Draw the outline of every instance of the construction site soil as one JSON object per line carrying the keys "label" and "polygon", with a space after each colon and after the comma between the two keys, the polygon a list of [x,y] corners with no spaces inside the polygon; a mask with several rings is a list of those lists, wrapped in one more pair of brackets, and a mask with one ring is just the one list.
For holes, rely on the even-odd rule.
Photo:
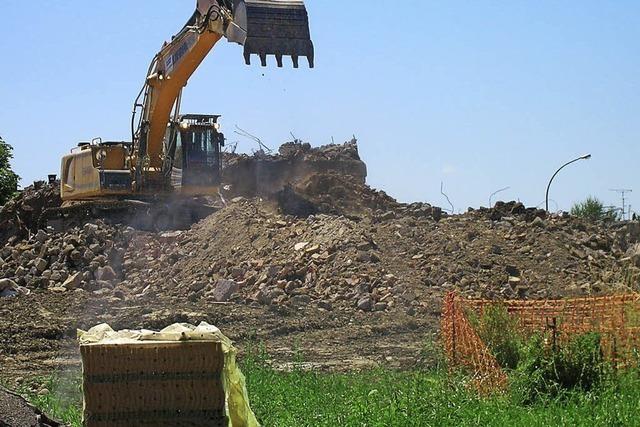
{"label": "construction site soil", "polygon": [[[403,204],[365,185],[366,169],[358,157],[355,142],[315,149],[299,144],[285,146],[284,154],[267,158],[242,157],[243,170],[258,175],[265,164],[278,164],[262,182],[265,187],[228,185],[225,207],[186,230],[152,233],[96,220],[62,233],[34,229],[20,217],[26,198],[45,198],[35,205],[54,204],[55,189],[43,184],[24,191],[22,198],[2,209],[4,247],[0,254],[0,377],[14,387],[43,377],[79,369],[80,360],[75,331],[105,322],[117,329],[159,329],[176,322],[198,323],[203,320],[218,326],[244,351],[251,345],[264,344],[275,367],[287,368],[298,362],[309,368],[332,370],[364,369],[379,366],[407,369],[430,364],[429,344],[437,333],[443,295],[453,289],[468,297],[499,299],[542,299],[622,292],[638,288],[640,274],[640,224],[633,222],[595,223],[563,215],[547,216],[544,212],[513,202],[451,216],[426,203]],[[356,174],[345,174],[346,163],[361,164]]]}

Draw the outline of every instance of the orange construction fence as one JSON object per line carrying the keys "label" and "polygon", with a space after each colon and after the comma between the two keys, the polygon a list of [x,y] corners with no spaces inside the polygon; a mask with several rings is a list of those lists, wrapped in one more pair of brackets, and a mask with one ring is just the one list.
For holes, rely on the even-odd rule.
{"label": "orange construction fence", "polygon": [[451,367],[463,367],[472,373],[475,384],[482,391],[502,389],[508,384],[506,375],[469,320],[469,315],[482,316],[488,307],[500,305],[516,320],[524,338],[537,333],[551,333],[558,343],[566,342],[573,336],[590,332],[600,333],[604,357],[619,368],[638,363],[639,358],[640,340],[640,294],[633,293],[609,296],[556,300],[516,300],[500,301],[464,299],[453,291],[445,296],[442,321],[442,335],[445,352]]}

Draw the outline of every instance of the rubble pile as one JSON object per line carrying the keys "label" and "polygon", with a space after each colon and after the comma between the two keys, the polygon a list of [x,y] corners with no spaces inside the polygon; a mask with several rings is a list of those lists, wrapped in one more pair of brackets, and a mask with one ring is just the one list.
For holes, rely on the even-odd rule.
{"label": "rubble pile", "polygon": [[78,290],[93,291],[100,291],[104,289],[112,289],[122,279],[122,265],[128,241],[134,233],[133,229],[108,226],[100,220],[62,233],[50,233],[40,230],[29,238],[13,245],[8,243],[0,251],[0,288],[12,289],[43,290],[59,293]]}
{"label": "rubble pile", "polygon": [[313,148],[310,144],[297,141],[284,144],[280,148],[278,154],[266,154],[262,151],[251,156],[244,154],[226,153],[223,158],[222,182],[228,186],[228,196],[233,197],[237,196],[250,197],[258,196],[270,198],[288,184],[294,186],[304,181],[310,176],[316,174],[337,174],[343,177],[347,177],[352,181],[360,185],[365,185],[367,170],[365,163],[359,158],[357,142],[355,139],[344,144],[335,144]]}
{"label": "rubble pile", "polygon": [[[640,290],[640,222],[591,222],[564,215],[547,216],[546,212],[511,201],[453,216],[425,202],[404,204],[365,185],[366,168],[356,169],[356,175],[341,174],[339,167],[359,160],[355,143],[314,149],[299,143],[286,144],[277,156],[236,156],[236,172],[251,174],[245,197],[226,194],[224,207],[186,230],[154,233],[94,220],[62,232],[38,230],[33,221],[47,204],[56,205],[57,189],[41,185],[28,190],[0,213],[6,224],[17,225],[0,250],[0,361],[7,372],[41,372],[54,364],[67,363],[57,354],[64,342],[73,346],[75,329],[106,322],[122,328],[157,328],[171,323],[208,321],[228,328],[241,343],[257,337],[268,342],[280,361],[289,361],[292,342],[299,340],[306,353],[323,366],[363,367],[363,361],[410,368],[423,356],[425,335],[436,331],[444,293],[454,290],[467,297],[497,299],[541,299],[605,294]],[[289,172],[278,175],[275,164]],[[261,194],[266,187],[275,193]],[[307,158],[313,167],[303,165]]]}
{"label": "rubble pile", "polygon": [[29,236],[29,234],[37,231],[40,224],[40,217],[44,212],[48,208],[60,207],[62,203],[60,196],[60,191],[59,182],[51,184],[40,181],[30,186],[25,188],[19,196],[5,204],[0,210],[0,245],[4,245],[8,242],[15,242]]}
{"label": "rubble pile", "polygon": [[227,207],[187,231],[144,236],[131,243],[124,260],[124,287],[139,295],[160,293],[178,298],[216,303],[231,302],[256,306],[312,307],[327,310],[385,311],[399,309],[409,312],[428,310],[426,302],[448,290],[456,289],[469,297],[484,298],[556,298],[561,296],[599,294],[632,288],[640,275],[640,240],[638,223],[605,226],[571,218],[531,216],[529,211],[491,221],[486,212],[444,217],[437,222],[431,213],[436,209],[424,204],[399,205],[397,209],[363,219],[321,214],[300,218],[279,214],[268,202],[238,198]]}
{"label": "rubble pile", "polygon": [[156,239],[149,236],[130,252],[144,255],[125,261],[125,274],[133,289],[139,289],[151,283],[149,291],[157,292],[158,288],[170,294],[195,300],[203,299],[216,302],[232,301],[252,305],[287,305],[295,307],[313,306],[328,310],[337,307],[349,308],[358,306],[367,311],[388,309],[394,305],[392,289],[398,280],[380,264],[381,252],[367,227],[347,218],[321,214],[302,219],[273,213],[265,203],[242,199],[197,225],[190,232],[165,234]]}

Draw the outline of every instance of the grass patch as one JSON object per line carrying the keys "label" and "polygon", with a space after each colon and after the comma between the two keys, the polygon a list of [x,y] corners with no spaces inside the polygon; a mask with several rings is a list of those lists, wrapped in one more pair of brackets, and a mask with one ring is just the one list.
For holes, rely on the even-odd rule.
{"label": "grass patch", "polygon": [[38,408],[48,416],[55,419],[63,422],[73,427],[78,427],[82,426],[82,392],[80,375],[76,376],[54,377],[45,379],[44,381],[36,381],[50,392],[44,395],[40,395],[27,389],[18,390],[29,402]]}
{"label": "grass patch", "polygon": [[[443,371],[397,372],[382,370],[343,374],[299,371],[277,372],[256,359],[243,362],[243,370],[247,377],[251,404],[262,425],[269,427],[340,426],[368,427],[387,426],[545,426],[568,425],[591,426],[629,426],[638,425],[637,415],[640,410],[640,376],[635,372],[622,374],[613,381],[587,392],[577,391],[565,394],[560,398],[547,398],[526,406],[515,394],[482,398],[470,391],[463,376],[452,379]],[[47,413],[75,427],[81,427],[81,395],[79,378],[63,380],[50,380],[47,385],[51,393],[46,396],[29,396],[31,401]]]}
{"label": "grass patch", "polygon": [[283,427],[308,426],[501,426],[509,425],[532,426],[580,425],[597,426],[626,426],[637,425],[637,414],[640,409],[640,380],[636,374],[623,375],[615,384],[595,391],[568,393],[557,399],[538,400],[534,405],[522,405],[518,396],[496,396],[488,398],[478,397],[466,387],[464,377],[452,380],[443,372],[399,372],[377,371],[347,374],[327,374],[312,372],[276,372],[269,368],[254,365],[246,368],[252,407],[263,425]]}

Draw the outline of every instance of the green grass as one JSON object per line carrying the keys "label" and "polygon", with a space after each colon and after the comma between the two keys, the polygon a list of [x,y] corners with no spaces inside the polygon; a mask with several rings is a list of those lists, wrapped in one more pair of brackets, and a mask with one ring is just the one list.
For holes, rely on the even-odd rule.
{"label": "green grass", "polygon": [[[635,373],[624,374],[614,382],[595,392],[568,394],[554,400],[549,400],[530,406],[519,405],[509,396],[479,397],[467,389],[463,378],[451,379],[443,372],[407,372],[373,371],[345,374],[332,374],[313,372],[277,372],[257,362],[244,363],[252,407],[263,425],[282,427],[325,426],[499,426],[640,426],[640,377]],[[30,396],[32,402],[49,414],[62,420],[74,427],[81,425],[81,395],[78,378],[50,381],[46,386],[53,392],[46,396]]]}
{"label": "green grass", "polygon": [[79,377],[67,378],[48,378],[44,383],[44,387],[51,392],[43,396],[27,393],[26,396],[34,406],[43,411],[46,415],[62,421],[74,427],[82,425],[82,397],[81,382]]}
{"label": "green grass", "polygon": [[266,426],[290,427],[297,426],[524,426],[579,426],[640,426],[640,379],[632,375],[623,376],[617,383],[595,393],[576,393],[532,406],[519,405],[509,396],[481,398],[469,391],[461,379],[450,381],[446,374],[418,372],[403,373],[379,371],[349,374],[325,374],[304,372],[278,373],[266,368],[255,366],[247,370],[248,381],[252,406],[260,421]]}

